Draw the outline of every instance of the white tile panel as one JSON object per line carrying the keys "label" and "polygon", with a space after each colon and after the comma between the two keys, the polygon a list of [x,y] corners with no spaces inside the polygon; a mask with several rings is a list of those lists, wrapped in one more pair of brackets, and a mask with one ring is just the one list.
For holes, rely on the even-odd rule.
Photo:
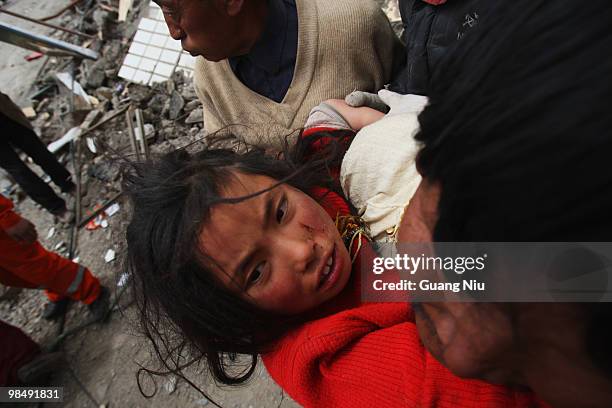
{"label": "white tile panel", "polygon": [[167,26],[165,22],[163,21],[157,21],[155,27],[155,32],[160,34],[169,35],[169,31]]}
{"label": "white tile panel", "polygon": [[149,42],[150,45],[154,45],[159,47],[163,47],[167,40],[167,36],[166,36],[159,34],[153,34],[151,35],[151,39]]}
{"label": "white tile panel", "polygon": [[148,58],[155,59],[155,60],[159,59],[160,56],[162,51],[162,48],[156,47],[152,45],[148,45],[145,50],[144,56]]}
{"label": "white tile panel", "polygon": [[132,54],[127,54],[124,60],[124,65],[136,68],[138,67],[141,61],[142,57],[137,56]]}
{"label": "white tile panel", "polygon": [[182,51],[181,41],[179,40],[175,40],[171,37],[169,35],[164,47],[168,49],[174,50],[177,51]]}
{"label": "white tile panel", "polygon": [[147,44],[150,43],[152,35],[150,32],[142,31],[143,30],[138,30],[135,35],[134,37],[134,41]]}
{"label": "white tile panel", "polygon": [[154,71],[155,66],[157,62],[156,60],[146,58],[142,58],[141,63],[140,63],[138,68],[141,70],[150,72]]}
{"label": "white tile panel", "polygon": [[158,8],[150,8],[148,14],[147,14],[150,19],[158,21],[164,21],[163,12]]}
{"label": "white tile panel", "polygon": [[175,66],[173,65],[162,62],[158,62],[158,63],[155,68],[154,73],[158,74],[159,75],[170,77],[174,71]]}
{"label": "white tile panel", "polygon": [[151,85],[155,83],[163,82],[169,79],[167,78],[169,77],[162,76],[155,74],[153,74],[149,82],[149,85]]}
{"label": "white tile panel", "polygon": [[180,53],[176,51],[168,50],[164,49],[161,54],[160,57],[160,61],[162,61],[171,64],[176,65],[179,58]]}
{"label": "white tile panel", "polygon": [[180,41],[173,40],[170,36],[160,8],[151,2],[145,17],[140,20],[137,31],[119,73],[120,77],[130,81],[150,85],[157,82],[166,81],[175,70],[182,70],[187,77],[192,77],[195,59],[182,50]]}
{"label": "white tile panel", "polygon": [[133,42],[130,47],[128,53],[140,56],[144,55],[146,46],[144,44],[136,42]]}
{"label": "white tile panel", "polygon": [[157,21],[147,18],[142,18],[138,26],[138,29],[147,31],[154,32],[157,25]]}
{"label": "white tile panel", "polygon": [[181,67],[190,69],[194,69],[195,63],[195,58],[190,55],[186,53],[182,53],[182,54],[179,60],[178,65]]}
{"label": "white tile panel", "polygon": [[148,84],[152,74],[147,72],[142,71],[138,70],[140,71],[136,71],[132,80],[134,82],[142,84]]}
{"label": "white tile panel", "polygon": [[122,66],[119,71],[118,76],[127,80],[131,81],[136,71],[135,69],[130,67],[124,66]]}

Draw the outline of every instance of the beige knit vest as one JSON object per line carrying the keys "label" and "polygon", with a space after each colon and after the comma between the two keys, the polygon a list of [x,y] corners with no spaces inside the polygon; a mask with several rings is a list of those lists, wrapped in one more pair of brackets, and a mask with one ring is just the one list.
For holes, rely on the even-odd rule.
{"label": "beige knit vest", "polygon": [[373,0],[296,0],[298,16],[298,50],[293,80],[283,100],[279,104],[250,90],[233,74],[227,59],[219,62],[210,62],[198,56],[195,71],[195,89],[203,105],[205,130],[210,133],[231,125],[230,130],[248,143],[277,148],[281,146],[285,137],[303,126],[310,110],[322,101],[332,98],[343,98],[352,91],[359,90],[374,92],[382,88],[390,79],[394,52],[401,46],[386,17]]}

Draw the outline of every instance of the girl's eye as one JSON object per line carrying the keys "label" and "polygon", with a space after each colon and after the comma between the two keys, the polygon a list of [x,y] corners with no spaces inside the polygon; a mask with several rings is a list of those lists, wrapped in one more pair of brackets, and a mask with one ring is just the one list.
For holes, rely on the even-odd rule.
{"label": "girl's eye", "polygon": [[255,284],[260,280],[263,275],[264,270],[265,262],[262,262],[257,265],[249,276],[247,282],[247,286],[250,286]]}
{"label": "girl's eye", "polygon": [[283,198],[280,203],[279,207],[277,208],[276,217],[277,222],[279,223],[282,221],[286,214],[287,210],[287,202],[286,198]]}

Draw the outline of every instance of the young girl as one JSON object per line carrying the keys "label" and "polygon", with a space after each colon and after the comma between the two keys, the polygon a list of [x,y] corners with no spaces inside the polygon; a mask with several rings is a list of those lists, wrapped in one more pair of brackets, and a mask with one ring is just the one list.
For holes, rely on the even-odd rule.
{"label": "young girl", "polygon": [[[361,303],[358,251],[370,251],[364,243],[367,229],[344,196],[337,174],[345,151],[356,133],[346,127],[351,125],[351,110],[334,101],[317,110],[295,147],[279,159],[253,147],[241,153],[209,147],[194,155],[178,150],[150,162],[135,165],[126,178],[126,188],[132,200],[133,216],[127,232],[129,269],[143,329],[166,367],[176,372],[196,361],[205,360],[214,378],[224,384],[241,384],[253,374],[259,354],[273,379],[297,402],[306,407],[476,407],[534,406],[540,403],[530,394],[482,382],[456,378],[421,346],[410,303]],[[234,365],[236,353],[252,357],[247,369],[237,373]],[[184,361],[186,347],[191,351],[194,360]]]}

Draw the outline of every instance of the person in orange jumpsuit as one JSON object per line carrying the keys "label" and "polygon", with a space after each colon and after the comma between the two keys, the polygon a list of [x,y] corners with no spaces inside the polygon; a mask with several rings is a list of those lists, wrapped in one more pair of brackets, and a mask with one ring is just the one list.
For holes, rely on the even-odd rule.
{"label": "person in orange jumpsuit", "polygon": [[50,319],[54,318],[65,312],[69,299],[80,301],[88,305],[95,318],[102,318],[107,314],[109,293],[92,274],[87,268],[47,250],[38,241],[35,226],[28,220],[21,217],[13,211],[13,203],[8,199],[0,195],[0,282],[4,285],[25,288],[44,289],[50,302],[43,313],[43,317]]}

